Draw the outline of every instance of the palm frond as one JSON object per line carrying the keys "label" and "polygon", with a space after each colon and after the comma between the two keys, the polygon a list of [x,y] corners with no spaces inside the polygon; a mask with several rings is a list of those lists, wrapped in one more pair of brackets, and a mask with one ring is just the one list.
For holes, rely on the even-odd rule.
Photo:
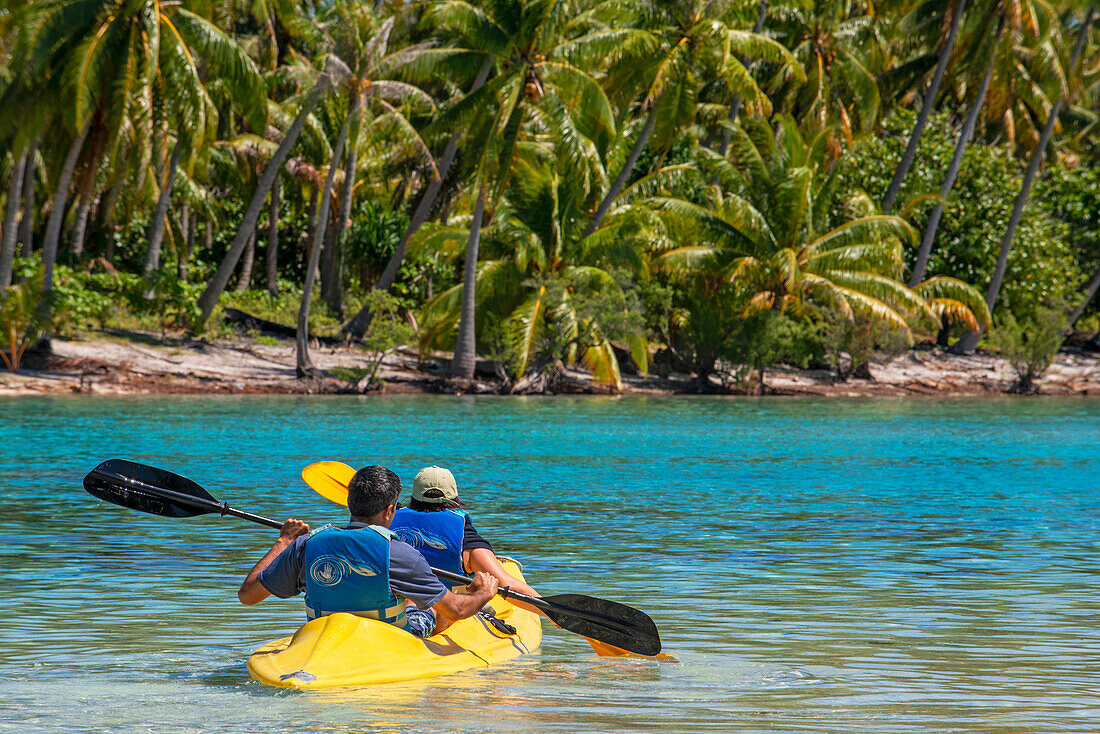
{"label": "palm frond", "polygon": [[545,284],[541,286],[512,312],[508,319],[509,338],[517,361],[516,372],[518,376],[525,374],[531,358],[536,352],[543,325],[544,302],[547,290]]}
{"label": "palm frond", "polygon": [[[952,303],[950,313],[951,317],[957,320],[961,317],[959,307],[965,307],[970,313],[969,319],[986,331],[992,327],[991,314],[984,299],[977,289],[961,280],[944,276],[934,276],[915,286],[913,290],[917,295],[934,304]],[[932,308],[940,308],[936,305]]]}
{"label": "palm frond", "polygon": [[585,363],[592,372],[595,380],[602,383],[614,386],[616,390],[622,390],[622,383],[619,365],[612,346],[606,339],[602,339],[597,345],[586,348],[583,354],[583,359]]}

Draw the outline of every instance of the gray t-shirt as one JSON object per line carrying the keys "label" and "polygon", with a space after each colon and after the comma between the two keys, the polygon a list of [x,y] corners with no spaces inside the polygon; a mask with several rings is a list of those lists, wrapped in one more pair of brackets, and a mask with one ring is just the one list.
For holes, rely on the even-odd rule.
{"label": "gray t-shirt", "polygon": [[[414,547],[392,538],[390,548],[389,582],[391,591],[398,597],[410,600],[420,609],[429,609],[441,600],[448,590],[431,571],[426,559]],[[309,536],[304,535],[297,538],[259,574],[258,580],[267,591],[280,598],[289,598],[305,591],[304,548]],[[366,523],[352,522],[346,528],[352,530],[369,527]]]}

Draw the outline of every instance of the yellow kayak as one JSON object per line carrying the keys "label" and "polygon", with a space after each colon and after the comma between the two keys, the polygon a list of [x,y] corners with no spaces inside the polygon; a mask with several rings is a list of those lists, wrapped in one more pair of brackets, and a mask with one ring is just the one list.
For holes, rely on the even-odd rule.
{"label": "yellow kayak", "polygon": [[[430,677],[472,668],[485,667],[537,650],[542,636],[540,617],[496,596],[489,602],[496,617],[516,629],[515,635],[499,630],[487,619],[477,616],[457,622],[438,635],[422,639],[389,624],[344,613],[332,614],[306,623],[292,636],[263,645],[249,657],[247,667],[252,677],[267,685],[304,689],[362,685]],[[520,565],[510,559],[500,558],[503,567],[514,577],[522,579]]]}

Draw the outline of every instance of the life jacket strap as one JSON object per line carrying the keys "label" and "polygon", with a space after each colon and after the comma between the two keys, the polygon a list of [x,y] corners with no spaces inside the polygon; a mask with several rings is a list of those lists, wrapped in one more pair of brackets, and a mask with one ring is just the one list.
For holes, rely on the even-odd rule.
{"label": "life jacket strap", "polygon": [[[395,605],[382,610],[374,610],[344,611],[356,616],[383,621],[399,627],[405,627],[406,615],[405,611],[407,606],[404,601],[400,601]],[[312,607],[306,604],[307,617],[309,621],[335,612],[326,612]]]}

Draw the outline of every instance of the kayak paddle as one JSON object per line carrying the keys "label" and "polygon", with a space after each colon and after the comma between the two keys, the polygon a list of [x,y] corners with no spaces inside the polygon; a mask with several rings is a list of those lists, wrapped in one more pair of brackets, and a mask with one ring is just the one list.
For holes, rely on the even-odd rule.
{"label": "kayak paddle", "polygon": [[[283,527],[281,522],[237,509],[217,500],[198,484],[189,479],[165,470],[121,459],[112,459],[102,463],[86,475],[83,482],[84,488],[95,497],[131,509],[167,517],[180,518],[212,513],[240,518],[275,529]],[[552,621],[562,628],[636,654],[650,656],[657,655],[661,649],[659,635],[652,618],[637,609],[601,598],[570,594],[541,598],[510,591],[505,588],[497,592],[500,596],[519,600],[543,610]],[[458,583],[470,583],[470,578],[431,568],[437,576]]]}

